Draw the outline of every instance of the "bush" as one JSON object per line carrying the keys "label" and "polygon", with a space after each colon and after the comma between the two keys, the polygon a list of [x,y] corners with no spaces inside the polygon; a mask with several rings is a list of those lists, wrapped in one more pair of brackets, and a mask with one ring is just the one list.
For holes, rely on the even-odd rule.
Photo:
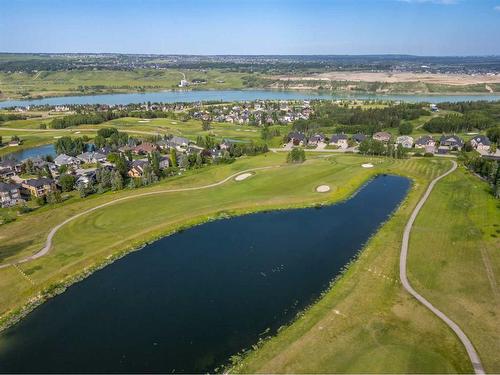
{"label": "bush", "polygon": [[424,157],[434,157],[434,154],[429,152],[426,152],[424,155]]}
{"label": "bush", "polygon": [[18,213],[21,214],[25,214],[31,212],[32,210],[31,208],[23,204],[18,207]]}
{"label": "bush", "polygon": [[294,148],[288,153],[287,158],[287,163],[303,163],[306,159],[305,153],[303,149],[299,148]]}

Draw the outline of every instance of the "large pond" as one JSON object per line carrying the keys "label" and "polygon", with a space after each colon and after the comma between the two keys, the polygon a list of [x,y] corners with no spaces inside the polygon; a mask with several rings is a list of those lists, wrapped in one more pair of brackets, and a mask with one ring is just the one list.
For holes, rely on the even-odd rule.
{"label": "large pond", "polygon": [[6,154],[1,157],[3,159],[7,159],[21,161],[30,158],[49,156],[55,157],[56,153],[55,148],[53,144],[49,144],[36,147],[15,151],[14,152],[15,148],[13,148],[13,152]]}
{"label": "large pond", "polygon": [[454,102],[461,101],[494,100],[500,100],[500,95],[491,94],[479,95],[394,95],[372,94],[332,94],[331,92],[303,91],[253,90],[212,90],[196,91],[188,90],[182,91],[168,91],[141,93],[77,96],[57,97],[43,99],[0,101],[0,108],[5,107],[35,105],[87,104],[106,104],[111,105],[150,102],[186,102],[209,101],[240,101],[267,100],[337,99],[359,99],[382,100],[398,100],[410,102],[427,102],[436,103],[448,101]]}
{"label": "large pond", "polygon": [[410,186],[409,179],[396,176],[379,176],[368,183],[346,202],[321,208],[299,209],[255,214],[211,222],[164,238],[128,255],[71,287],[64,293],[46,302],[18,324],[5,331],[0,337],[0,372],[163,372],[207,372],[228,361],[230,356],[256,343],[260,337],[275,333],[279,327],[290,322],[297,313],[315,301],[369,238],[397,207],[404,198]]}

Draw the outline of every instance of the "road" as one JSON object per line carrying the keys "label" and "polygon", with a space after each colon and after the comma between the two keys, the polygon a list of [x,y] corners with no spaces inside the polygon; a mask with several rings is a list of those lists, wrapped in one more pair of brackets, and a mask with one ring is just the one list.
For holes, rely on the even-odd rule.
{"label": "road", "polygon": [[97,210],[101,208],[109,206],[119,202],[136,198],[141,197],[167,193],[193,191],[211,188],[221,185],[229,181],[238,175],[251,172],[279,167],[279,165],[276,166],[262,167],[244,170],[231,175],[218,182],[197,187],[193,187],[161,190],[136,194],[116,199],[81,212],[67,219],[55,226],[50,230],[43,248],[36,253],[32,255],[14,262],[6,263],[0,265],[0,269],[16,265],[37,259],[49,253],[52,246],[52,242],[53,238],[60,228],[72,221],[82,216]]}
{"label": "road", "polygon": [[452,166],[448,171],[433,180],[428,187],[425,193],[418,203],[411,215],[404,230],[400,258],[400,279],[404,288],[416,299],[426,307],[452,329],[461,341],[465,348],[472,364],[476,374],[485,374],[485,372],[478,355],[471,341],[462,330],[455,322],[434,306],[414,289],[409,282],[407,275],[407,260],[410,234],[415,220],[418,214],[430,195],[434,187],[438,181],[452,173],[457,169],[457,163],[451,159]]}

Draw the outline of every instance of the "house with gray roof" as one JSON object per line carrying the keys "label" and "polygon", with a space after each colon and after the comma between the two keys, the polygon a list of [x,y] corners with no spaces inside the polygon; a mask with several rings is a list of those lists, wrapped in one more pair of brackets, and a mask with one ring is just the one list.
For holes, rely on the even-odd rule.
{"label": "house with gray roof", "polygon": [[403,148],[408,148],[408,149],[413,147],[414,140],[413,137],[407,135],[404,135],[397,137],[396,142],[397,145],[401,144]]}
{"label": "house with gray roof", "polygon": [[348,148],[348,139],[347,135],[343,134],[333,134],[330,138],[330,140],[329,144],[344,149]]}
{"label": "house with gray roof", "polygon": [[24,201],[21,197],[20,189],[20,185],[16,184],[0,182],[0,205],[2,208],[14,206],[18,203]]}
{"label": "house with gray roof", "polygon": [[474,149],[479,150],[487,151],[490,149],[491,143],[491,142],[487,136],[483,135],[478,135],[473,138],[469,141]]}
{"label": "house with gray roof", "polygon": [[81,162],[79,159],[65,154],[59,154],[54,160],[55,165],[59,167],[64,166],[75,166],[80,164]]}

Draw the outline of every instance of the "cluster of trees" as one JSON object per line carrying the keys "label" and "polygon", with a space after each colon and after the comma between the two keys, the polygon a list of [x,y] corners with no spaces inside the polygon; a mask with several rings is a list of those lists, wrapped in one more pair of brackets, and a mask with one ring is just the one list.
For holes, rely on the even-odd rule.
{"label": "cluster of trees", "polygon": [[107,146],[113,148],[117,148],[123,146],[127,144],[129,140],[128,134],[124,132],[119,132],[116,128],[111,127],[99,129],[96,136],[93,141],[97,148],[101,148]]}
{"label": "cluster of trees", "polygon": [[55,118],[50,122],[50,127],[56,129],[63,129],[69,127],[76,126],[84,124],[98,124],[115,119],[120,117],[119,114],[112,111],[105,111],[107,112],[84,113],[69,115],[62,117]]}
{"label": "cluster of trees", "polygon": [[342,125],[368,125],[386,128],[388,127],[397,128],[403,120],[408,121],[413,120],[425,115],[430,115],[429,111],[423,109],[421,104],[406,103],[380,108],[373,108],[363,109],[359,107],[352,108],[347,105],[341,105],[329,103],[320,103],[315,108],[315,113],[310,120],[315,121],[326,121],[330,123],[333,121]]}
{"label": "cluster of trees", "polygon": [[16,120],[23,120],[27,119],[27,116],[17,114],[13,114],[5,113],[4,114],[0,114],[0,122]]}
{"label": "cluster of trees", "polygon": [[[133,108],[116,111],[91,111],[84,113],[79,113],[53,119],[50,124],[50,127],[56,129],[63,129],[69,127],[85,124],[100,124],[115,119],[127,117],[142,118],[146,118],[150,119],[155,118],[168,118],[174,116],[172,113],[159,110],[138,110]],[[184,118],[180,119],[184,121]]]}
{"label": "cluster of trees", "polygon": [[445,133],[467,131],[476,129],[479,130],[483,130],[494,126],[495,120],[487,114],[479,111],[472,111],[463,115],[457,114],[451,114],[441,117],[436,117],[428,121],[423,127],[427,131],[435,133]]}
{"label": "cluster of trees", "polygon": [[495,143],[500,145],[500,126],[496,126],[498,127],[491,128],[486,131],[486,134],[492,143]]}
{"label": "cluster of trees", "polygon": [[57,154],[65,154],[71,156],[75,156],[82,153],[86,150],[89,139],[87,136],[72,138],[68,136],[65,136],[58,139],[55,143],[54,147]]}
{"label": "cluster of trees", "polygon": [[409,122],[402,122],[399,126],[399,134],[402,135],[408,135],[412,133],[413,131],[413,125]]}
{"label": "cluster of trees", "polygon": [[391,143],[386,144],[380,141],[369,138],[360,143],[359,147],[359,151],[361,154],[372,155],[376,155],[392,157],[398,159],[404,158],[406,155],[406,149],[399,143],[396,147]]}
{"label": "cluster of trees", "polygon": [[492,189],[492,193],[496,198],[500,198],[500,163],[496,160],[484,158],[477,155],[471,156],[464,154],[463,157],[465,166],[475,173],[479,175],[487,181],[488,181]]}
{"label": "cluster of trees", "polygon": [[[87,195],[96,193],[101,194],[107,191],[112,190],[114,191],[124,189],[124,178],[119,170],[115,170],[104,167],[99,166],[96,172],[96,179],[90,183],[86,186],[82,184],[78,185],[78,191],[81,197],[86,197]],[[75,181],[73,180],[73,185],[70,185],[71,181],[70,177],[68,177],[68,191],[73,189]],[[61,187],[64,189],[61,179],[66,176],[61,176],[60,181]]]}
{"label": "cluster of trees", "polygon": [[287,163],[303,163],[306,159],[305,151],[303,149],[299,148],[294,148],[288,153],[287,158]]}
{"label": "cluster of trees", "polygon": [[279,129],[275,127],[271,128],[268,126],[264,126],[261,131],[261,138],[265,141],[272,139],[274,137],[280,136],[282,134],[281,133]]}

